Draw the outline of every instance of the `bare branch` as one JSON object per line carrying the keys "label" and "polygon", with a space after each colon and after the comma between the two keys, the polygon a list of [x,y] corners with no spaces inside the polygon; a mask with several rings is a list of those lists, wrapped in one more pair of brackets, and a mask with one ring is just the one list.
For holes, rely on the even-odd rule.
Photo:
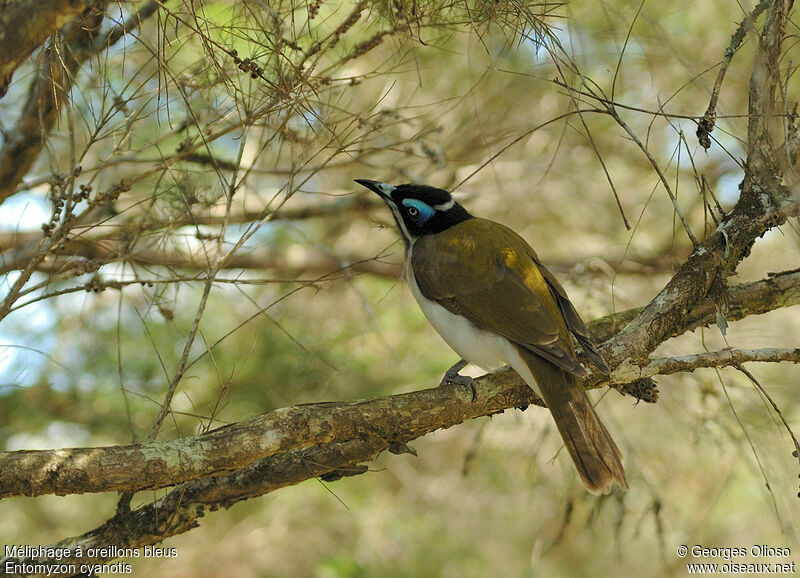
{"label": "bare branch", "polygon": [[74,493],[154,489],[243,468],[256,460],[296,449],[373,437],[382,440],[381,450],[392,444],[403,444],[437,429],[448,427],[476,417],[495,414],[511,407],[522,407],[535,402],[536,396],[512,371],[480,378],[476,382],[477,397],[473,403],[470,391],[460,386],[448,386],[363,401],[309,404],[280,409],[197,436],[175,440],[98,448],[79,448],[55,450],[5,452],[0,455],[0,497],[23,495],[33,496],[51,493],[62,495]]}
{"label": "bare branch", "polygon": [[658,176],[673,205],[674,210],[681,222],[687,235],[693,246],[697,246],[698,242],[682,210],[679,205],[670,185],[659,165],[657,161],[648,148],[631,128],[620,116],[612,105],[607,105],[607,112],[619,125],[628,135],[641,150],[651,164]]}
{"label": "bare branch", "polygon": [[[228,215],[181,215],[174,218],[161,220],[132,218],[119,223],[112,219],[99,226],[95,223],[82,227],[75,227],[68,241],[51,252],[54,257],[37,265],[36,271],[56,271],[75,260],[93,260],[99,263],[106,263],[119,260],[172,267],[181,267],[205,269],[208,263],[207,256],[188,255],[166,251],[141,242],[131,251],[130,238],[165,230],[174,231],[182,227],[207,225],[218,226],[225,224],[245,224],[261,220],[264,211],[245,211]],[[0,231],[0,274],[15,270],[24,269],[39,252],[42,235],[41,231],[22,231],[8,232]],[[280,210],[271,215],[273,221],[287,220],[294,221],[329,216],[341,217],[349,211],[369,211],[380,206],[376,202],[363,196],[346,198],[340,201],[299,208]],[[306,270],[305,266],[292,267],[282,258],[277,260],[275,255],[238,253],[228,258],[224,264],[224,268],[261,268],[265,269],[281,267]],[[378,274],[387,274],[388,268],[366,266],[363,270],[374,270]],[[320,262],[307,265],[311,269],[320,269],[324,265]],[[396,277],[400,271],[397,267],[391,267],[390,275]]]}
{"label": "bare branch", "polygon": [[738,366],[744,363],[753,362],[787,362],[800,363],[800,349],[794,348],[763,348],[765,349],[742,350],[728,349],[685,356],[654,359],[645,365],[638,367],[627,360],[616,369],[611,376],[611,383],[627,383],[634,380],[659,375],[667,375],[682,372],[689,372],[702,368]]}
{"label": "bare branch", "polygon": [[762,0],[751,13],[746,16],[732,36],[730,43],[726,51],[713,87],[709,105],[705,113],[699,120],[696,134],[701,145],[706,151],[711,145],[710,133],[714,130],[717,116],[716,107],[723,80],[735,53],[741,45],[747,32],[753,28],[754,22],[772,0]]}

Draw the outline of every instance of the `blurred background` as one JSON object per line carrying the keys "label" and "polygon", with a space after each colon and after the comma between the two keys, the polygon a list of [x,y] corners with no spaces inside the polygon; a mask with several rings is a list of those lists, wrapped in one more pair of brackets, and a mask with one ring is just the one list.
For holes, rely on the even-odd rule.
{"label": "blurred background", "polygon": [[[0,240],[3,296],[10,307],[0,323],[0,447],[7,450],[122,444],[147,438],[176,368],[186,367],[157,440],[189,436],[270,410],[300,403],[371,398],[434,386],[457,357],[430,328],[399,277],[403,251],[388,211],[352,178],[424,183],[450,189],[473,214],[504,222],[525,237],[560,279],[585,320],[644,305],[659,292],[692,248],[651,161],[587,88],[616,102],[616,112],[658,163],[694,233],[700,240],[715,228],[713,209],[730,210],[737,201],[746,146],[748,85],[757,39],[750,32],[733,60],[720,93],[715,141],[707,152],[697,143],[695,118],[703,114],[730,37],[755,4],[720,0],[660,3],[574,1],[567,4],[477,1],[454,4],[422,1],[318,2],[109,3],[94,23],[57,36],[17,72],[0,106],[0,147],[8,148],[32,118],[40,123],[29,167],[17,156],[17,178],[3,181]],[[686,561],[675,554],[677,546],[746,547],[761,544],[799,551],[798,465],[793,444],[768,401],[734,368],[659,377],[660,401],[648,405],[606,390],[595,392],[600,412],[623,452],[631,491],[599,500],[585,492],[546,411],[536,407],[472,421],[414,441],[418,455],[382,455],[365,474],[331,483],[312,480],[205,515],[198,528],[162,543],[178,550],[176,559],[130,559],[135,575],[249,577],[686,575]],[[113,516],[117,494],[5,499],[0,502],[0,541],[7,544],[47,544],[91,530]],[[685,355],[724,348],[797,347],[800,313],[795,306],[730,323],[725,337],[713,326],[663,343],[653,356]],[[760,238],[731,285],[799,267],[800,247],[796,220]],[[793,428],[800,419],[797,367],[785,364],[748,365]],[[59,200],[76,215],[63,242],[40,259],[41,226],[57,237],[66,209],[55,212]],[[67,80],[34,93],[43,62],[68,68]],[[791,65],[798,47],[786,41],[784,94],[790,106],[797,100]],[[137,493],[133,505],[151,502],[165,491]],[[744,562],[785,562],[749,556]]]}

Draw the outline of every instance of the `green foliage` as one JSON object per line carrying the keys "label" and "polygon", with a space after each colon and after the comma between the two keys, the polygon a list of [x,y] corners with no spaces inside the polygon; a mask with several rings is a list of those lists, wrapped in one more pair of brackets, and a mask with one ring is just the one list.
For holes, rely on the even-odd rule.
{"label": "green foliage", "polygon": [[[57,125],[29,176],[63,184],[32,186],[24,193],[47,210],[58,189],[68,196],[81,184],[92,186],[92,197],[123,182],[131,188],[79,223],[40,266],[2,327],[2,340],[41,351],[14,350],[0,386],[0,442],[6,449],[117,444],[146,439],[172,380],[182,374],[159,440],[187,436],[290,404],[367,398],[434,386],[456,358],[429,327],[397,276],[402,252],[385,211],[362,201],[352,178],[423,182],[454,189],[472,213],[504,222],[523,234],[554,269],[587,319],[647,303],[692,249],[649,160],[581,84],[581,77],[608,96],[660,165],[695,233],[701,238],[717,226],[708,207],[730,208],[738,197],[754,36],[737,53],[721,94],[716,145],[706,153],[696,144],[694,119],[704,112],[719,62],[742,15],[741,5],[725,0],[680,4],[635,2],[551,4],[398,0],[370,2],[238,2],[168,3],[120,46],[81,67]],[[436,433],[413,444],[420,456],[381,456],[364,474],[330,484],[313,481],[206,515],[198,529],[166,541],[180,552],[177,560],[131,560],[140,575],[245,576],[684,576],[686,563],[675,555],[677,545],[750,546],[757,543],[798,548],[797,460],[767,401],[735,370],[700,370],[696,374],[658,379],[663,398],[656,406],[636,405],[610,390],[600,404],[625,457],[631,491],[600,501],[584,493],[544,410],[515,411]],[[115,495],[5,500],[2,505],[8,543],[50,543],[95,527],[114,514]],[[725,340],[714,327],[667,342],[653,355],[666,356],[732,347],[797,346],[799,320],[795,308],[732,323]],[[798,266],[797,230],[787,227],[760,240],[739,272],[743,280]],[[753,368],[791,425],[797,423],[796,369],[781,367]],[[15,85],[0,105],[4,135],[21,111],[24,92]],[[3,288],[11,287],[31,256],[7,274]],[[163,496],[160,491],[137,495],[133,505]],[[614,191],[633,230],[624,228]],[[21,233],[41,231],[19,219]],[[791,45],[782,66],[798,60]]]}

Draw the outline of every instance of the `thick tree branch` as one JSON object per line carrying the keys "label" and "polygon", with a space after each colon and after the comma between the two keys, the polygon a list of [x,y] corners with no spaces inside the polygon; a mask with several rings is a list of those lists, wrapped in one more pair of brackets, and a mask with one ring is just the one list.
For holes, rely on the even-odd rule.
{"label": "thick tree branch", "polygon": [[[727,321],[735,321],[751,315],[763,314],[779,308],[800,305],[800,269],[778,273],[772,273],[766,278],[758,281],[730,286],[728,292],[728,309],[726,315]],[[600,343],[610,339],[614,334],[634,320],[645,308],[632,309],[609,315],[593,321],[589,325],[593,338]],[[678,326],[673,328],[668,338],[675,337],[689,331],[716,323],[716,305],[713,299],[706,299],[690,311]]]}
{"label": "thick tree branch", "polygon": [[[282,409],[198,436],[177,440],[110,447],[8,452],[0,455],[0,497],[19,495],[62,494],[120,490],[138,490],[159,488],[244,467],[255,460],[298,448],[355,439],[364,431],[380,432],[381,437],[406,442],[436,429],[531,402],[536,398],[518,387],[522,384],[512,371],[480,378],[475,405],[453,395],[446,389],[428,390],[370,401],[314,404]],[[640,378],[691,370],[712,365],[723,366],[751,361],[789,361],[797,359],[797,350],[766,350],[746,351],[724,350],[719,352],[650,361],[639,367],[634,360],[626,359],[606,383],[623,384]],[[786,306],[800,304],[800,270],[773,275],[766,279],[733,287],[730,292],[730,320]],[[692,311],[672,333],[671,337],[700,326],[713,324],[716,319],[714,303],[707,301]],[[602,338],[623,319],[634,317],[639,309],[592,321],[588,327],[595,338]],[[404,413],[404,407],[416,407],[414,412]]]}
{"label": "thick tree branch", "polygon": [[[448,386],[373,400],[338,404],[312,404],[276,411],[196,437],[167,442],[90,450],[58,450],[54,452],[14,452],[34,461],[51,454],[37,466],[49,474],[50,481],[69,473],[56,463],[65,457],[81,458],[86,466],[77,480],[77,492],[86,491],[91,482],[93,468],[107,468],[98,477],[124,473],[126,454],[136,462],[148,458],[158,466],[148,471],[148,483],[165,474],[180,478],[188,464],[198,466],[194,452],[206,455],[213,444],[221,446],[224,453],[216,455],[220,472],[236,466],[234,462],[248,451],[261,447],[260,459],[245,458],[248,464],[233,472],[203,479],[195,479],[178,486],[164,497],[132,511],[123,509],[99,528],[55,544],[53,548],[109,548],[135,548],[159,542],[166,538],[193,529],[205,513],[315,477],[333,479],[367,472],[367,467],[361,464],[387,449],[394,453],[415,453],[405,444],[411,439],[480,415],[490,415],[511,407],[524,407],[530,403],[540,403],[530,389],[511,371],[477,379],[477,399],[473,402],[469,393],[458,386]],[[655,360],[647,367],[634,369],[640,376],[691,370],[701,367],[737,366],[750,361],[800,361],[800,350],[765,349],[750,351],[725,350],[692,356]],[[115,558],[112,549],[107,557],[63,557],[59,563],[92,564]],[[142,474],[128,464],[129,473],[135,473],[128,488],[145,489]],[[45,557],[15,561],[48,564],[56,561]],[[14,463],[0,461],[0,472],[14,470]],[[287,432],[305,441],[286,445]],[[263,453],[293,447],[283,453]],[[0,489],[6,490],[6,480],[0,479]],[[100,452],[107,452],[103,461],[97,459]],[[171,485],[167,476],[163,485]]]}
{"label": "thick tree branch", "polygon": [[[735,269],[739,261],[748,255],[754,241],[771,228],[784,222],[785,218],[779,207],[775,206],[770,195],[758,195],[756,190],[765,190],[761,185],[766,183],[760,179],[746,177],[745,181],[748,194],[742,193],[742,199],[711,236],[702,242],[659,294],[641,312],[633,321],[604,345],[601,352],[611,367],[628,357],[644,357],[686,324],[685,318],[709,296],[714,302],[727,289],[724,283],[724,276]],[[781,194],[779,184],[772,182],[769,190],[776,196]],[[712,288],[716,288],[717,295],[712,294]]]}
{"label": "thick tree branch", "polygon": [[403,444],[437,429],[446,428],[473,418],[496,413],[512,407],[526,406],[536,400],[535,396],[512,371],[494,376],[486,376],[477,380],[475,402],[471,397],[471,392],[460,386],[444,387],[362,401],[310,404],[280,409],[197,436],[175,440],[98,448],[82,448],[7,452],[0,454],[0,497],[23,495],[33,496],[51,493],[62,495],[89,492],[155,489],[243,468],[256,460],[297,449],[374,437],[383,440],[386,445]]}
{"label": "thick tree branch", "polygon": [[691,311],[710,295],[719,309],[724,311],[725,278],[749,252],[755,240],[770,229],[783,223],[789,206],[794,204],[788,189],[782,186],[779,165],[775,158],[776,147],[769,131],[769,124],[773,116],[775,89],[778,82],[778,62],[786,19],[792,0],[776,0],[768,9],[751,78],[747,163],[739,202],[712,234],[699,245],[662,291],[641,312],[633,321],[604,345],[601,352],[612,368],[626,358],[645,357],[673,333]]}
{"label": "thick tree branch", "polygon": [[[93,55],[115,43],[127,32],[133,29],[156,11],[158,5],[149,1],[130,19],[113,30],[101,41],[95,35],[103,19],[108,0],[100,0],[73,2],[65,0],[48,0],[44,2],[25,0],[6,0],[18,13],[15,21],[6,21],[8,8],[0,8],[0,54],[7,54],[3,45],[5,31],[7,43],[21,42],[19,35],[31,36],[33,30],[37,30],[36,36],[26,39],[37,43],[24,47],[25,57],[42,44],[47,36],[68,24],[64,29],[63,50],[59,50],[52,44],[44,48],[37,66],[36,74],[30,86],[26,103],[14,127],[6,132],[6,139],[0,151],[0,203],[15,193],[18,185],[37,159],[44,144],[44,138],[52,129],[70,90],[75,75],[82,64]],[[0,60],[0,98],[4,94],[12,72],[19,64]],[[4,78],[3,65],[14,66]]]}
{"label": "thick tree branch", "polygon": [[[99,28],[108,0],[80,3],[92,6],[91,10],[81,11],[65,30],[63,44],[52,40],[43,50],[37,64],[37,70],[29,89],[27,101],[15,126],[9,131],[0,151],[0,203],[13,194],[18,184],[36,160],[44,143],[43,136],[50,132],[58,117],[60,108],[68,96],[76,71],[89,53],[88,46],[94,46],[93,33]],[[31,8],[31,13],[37,13],[36,9]]]}
{"label": "thick tree branch", "polygon": [[45,42],[46,38],[68,23],[95,4],[97,0],[4,0],[0,5],[0,54],[4,55],[0,62],[0,99],[5,95],[14,72],[31,54]]}
{"label": "thick tree branch", "polygon": [[101,526],[85,534],[60,541],[52,548],[69,548],[73,553],[79,545],[85,552],[91,548],[106,556],[66,556],[57,560],[48,557],[28,558],[0,558],[0,568],[6,568],[6,563],[51,564],[100,564],[115,557],[113,548],[136,548],[161,542],[165,538],[188,531],[196,527],[205,513],[294,484],[315,477],[339,477],[368,471],[361,464],[389,446],[384,439],[366,435],[364,439],[300,449],[288,453],[259,460],[237,472],[214,478],[198,480],[179,486],[164,497],[132,511],[123,509]]}
{"label": "thick tree branch", "polygon": [[[404,394],[370,402],[344,403],[341,409],[332,404],[315,404],[280,410],[199,436],[180,440],[104,448],[85,448],[45,451],[25,451],[0,454],[0,497],[49,493],[62,494],[99,491],[152,489],[240,468],[255,460],[300,447],[346,440],[357,437],[358,424],[370,423],[399,424],[398,420],[425,417],[421,415],[397,416],[393,412],[409,403],[407,396],[416,394]],[[507,378],[487,377],[479,379],[479,396],[475,405],[449,395],[444,397],[441,389],[422,391],[413,403],[418,403],[416,415],[433,411],[417,429],[406,425],[404,442],[434,429],[529,402],[516,388],[520,385],[512,371]],[[733,320],[787,306],[800,304],[800,271],[790,271],[772,275],[765,280],[733,286],[730,290],[728,319]],[[629,360],[612,377],[613,384],[683,370],[677,362],[653,361],[640,368]],[[713,301],[707,300],[691,311],[671,333],[670,337],[716,322],[716,311]],[[590,333],[599,341],[607,339],[621,326],[642,311],[637,309],[589,322]],[[460,416],[457,421],[438,421],[439,409],[451,406],[445,413]],[[744,360],[727,353],[721,354],[740,363]],[[392,399],[404,400],[396,404]],[[497,402],[505,398],[504,405]]]}

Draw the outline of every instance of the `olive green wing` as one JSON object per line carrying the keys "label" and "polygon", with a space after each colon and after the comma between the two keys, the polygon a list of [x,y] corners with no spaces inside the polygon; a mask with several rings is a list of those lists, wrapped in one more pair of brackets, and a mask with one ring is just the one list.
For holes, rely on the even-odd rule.
{"label": "olive green wing", "polygon": [[583,350],[597,368],[606,373],[610,371],[606,363],[600,355],[590,337],[587,327],[567,296],[566,292],[553,274],[543,265],[539,262],[537,257],[534,255],[534,261],[545,280],[550,287],[559,306],[566,323],[569,330],[580,344]]}
{"label": "olive green wing", "polygon": [[477,326],[500,335],[569,372],[583,377],[585,371],[575,357],[567,325],[556,295],[535,260],[535,253],[521,237],[503,225],[483,219],[470,219],[440,233],[418,239],[412,252],[411,264],[416,282],[423,296],[436,302],[452,312],[464,316]]}

